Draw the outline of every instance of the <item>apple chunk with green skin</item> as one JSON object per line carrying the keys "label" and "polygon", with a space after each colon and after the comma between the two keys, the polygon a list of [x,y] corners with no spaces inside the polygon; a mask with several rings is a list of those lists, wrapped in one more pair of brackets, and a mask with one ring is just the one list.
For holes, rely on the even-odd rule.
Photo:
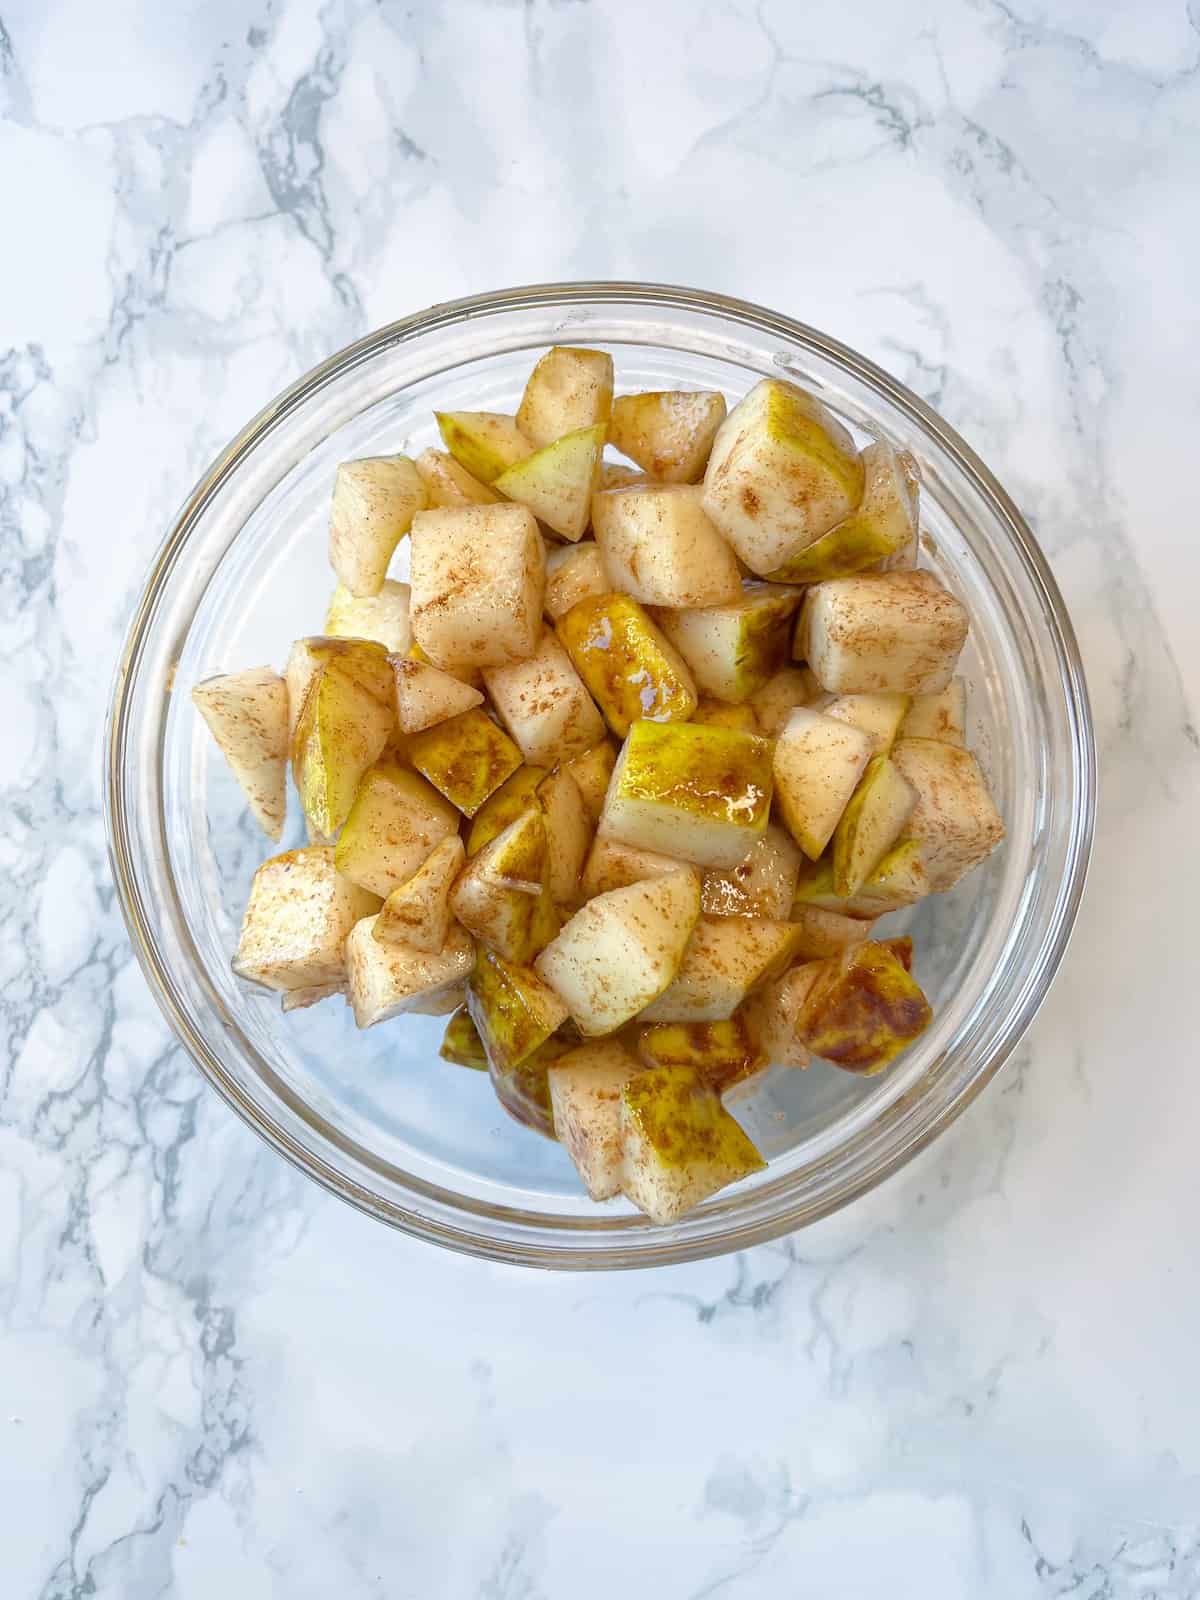
{"label": "apple chunk with green skin", "polygon": [[598,830],[606,838],[708,867],[732,867],[743,861],[767,827],[772,796],[771,743],[752,735],[710,725],[638,722],[632,726],[613,773]]}
{"label": "apple chunk with green skin", "polygon": [[897,733],[898,738],[929,738],[957,746],[965,746],[966,694],[964,679],[956,676],[945,689],[937,693],[914,696]]}
{"label": "apple chunk with green skin", "polygon": [[805,998],[797,1030],[812,1053],[846,1070],[870,1076],[880,1071],[927,1028],[933,1016],[929,1003],[896,951],[884,944],[867,942],[849,948],[839,959],[825,963]]}
{"label": "apple chunk with green skin", "polygon": [[335,859],[339,872],[362,887],[384,898],[410,879],[442,840],[457,833],[458,817],[454,807],[412,770],[392,761],[380,761],[365,773],[335,848]]}
{"label": "apple chunk with green skin", "polygon": [[560,641],[612,731],[623,738],[634,722],[643,719],[659,722],[688,720],[698,705],[695,684],[685,663],[638,602],[625,595],[613,593],[582,600],[558,620],[556,631]]}
{"label": "apple chunk with green skin", "polygon": [[608,436],[612,445],[660,482],[693,484],[702,477],[715,437],[727,413],[724,395],[713,391],[650,391],[619,397],[613,404]]}
{"label": "apple chunk with green skin", "polygon": [[474,479],[487,487],[508,468],[532,453],[534,446],[522,432],[514,418],[502,413],[461,411],[434,413],[444,443],[452,458]]}
{"label": "apple chunk with green skin", "polygon": [[794,919],[801,907],[812,906],[858,919],[872,919],[913,905],[932,891],[921,856],[921,847],[915,839],[901,839],[887,852],[857,894],[847,897],[837,895],[834,888],[832,857],[828,852],[817,861],[804,863],[798,880],[792,914]]}
{"label": "apple chunk with green skin", "polygon": [[916,805],[906,826],[906,834],[918,843],[931,890],[936,893],[952,888],[962,877],[981,863],[1005,838],[1005,828],[974,755],[962,748],[933,739],[902,739],[893,747],[892,761],[916,793]]}
{"label": "apple chunk with green skin", "polygon": [[773,762],[776,800],[785,824],[806,855],[815,860],[824,851],[871,757],[871,738],[859,729],[807,708],[795,709],[776,740]]}
{"label": "apple chunk with green skin", "polygon": [[715,1022],[730,1018],[752,989],[786,967],[796,954],[797,934],[791,923],[739,917],[717,918],[702,917],[696,924],[675,977],[667,989],[639,1013],[644,1022]]}
{"label": "apple chunk with green skin", "polygon": [[587,1037],[614,1032],[666,989],[678,969],[689,936],[699,914],[700,886],[698,873],[685,869],[597,896],[572,917],[536,960],[539,975],[561,996],[578,1028]]}
{"label": "apple chunk with green skin", "polygon": [[341,672],[383,705],[389,705],[393,696],[386,648],[380,643],[363,636],[347,637],[311,636],[295,640],[289,652],[284,674],[287,689],[289,738],[294,745],[296,728],[321,667],[335,662]]}
{"label": "apple chunk with green skin", "polygon": [[887,852],[900,836],[914,809],[917,793],[886,756],[875,756],[868,764],[858,786],[839,820],[833,836],[833,874],[835,891],[842,896],[856,895]]}
{"label": "apple chunk with green skin", "polygon": [[690,667],[700,689],[725,702],[742,703],[764,687],[787,660],[791,620],[801,601],[799,591],[754,582],[743,587],[739,582],[737,596],[727,603],[696,609],[655,612],[656,621]]}
{"label": "apple chunk with green skin", "polygon": [[436,953],[443,948],[449,933],[451,918],[449,900],[451,888],[464,863],[465,854],[461,840],[456,834],[443,839],[411,878],[390,893],[376,919],[372,936],[384,942],[406,943],[429,953]]}
{"label": "apple chunk with green skin", "polygon": [[527,382],[516,419],[522,432],[536,448],[541,448],[571,432],[595,426],[606,432],[612,407],[613,379],[613,360],[606,352],[580,347],[554,346],[539,359]]}
{"label": "apple chunk with green skin", "polygon": [[330,562],[341,584],[355,597],[372,597],[381,591],[394,550],[411,526],[414,516],[428,504],[425,485],[413,462],[403,454],[345,461],[338,465],[332,504],[329,540]]}
{"label": "apple chunk with green skin", "polygon": [[467,854],[472,857],[521,815],[536,806],[536,793],[543,779],[548,776],[548,768],[526,765],[519,768],[489,798],[473,819],[467,840]]}
{"label": "apple chunk with green skin", "polygon": [[462,981],[470,973],[474,959],[473,941],[462,929],[452,928],[441,951],[434,954],[411,945],[377,940],[374,936],[375,916],[366,917],[356,923],[346,940],[347,987],[357,1026],[367,1028],[406,1012],[424,1010],[424,1004]]}
{"label": "apple chunk with green skin", "polygon": [[592,500],[597,481],[605,433],[603,424],[572,431],[511,466],[495,480],[495,488],[509,499],[523,504],[542,522],[560,536],[573,542],[580,540],[588,525]]}
{"label": "apple chunk with green skin", "polygon": [[283,853],[262,863],[255,873],[232,968],[239,977],[279,992],[344,983],[346,976],[345,945],[354,923],[378,909],[379,899],[344,878],[336,870],[332,848],[312,846]]}
{"label": "apple chunk with green skin", "polygon": [[721,1095],[745,1086],[768,1064],[743,1014],[739,1013],[732,1017],[711,1022],[686,1022],[654,1024],[641,1030],[637,1040],[638,1055],[648,1067],[687,1066],[698,1070],[708,1085]]}
{"label": "apple chunk with green skin", "polygon": [[414,461],[426,488],[430,508],[455,507],[472,504],[489,504],[498,502],[501,497],[485,484],[478,481],[448,453],[427,448]]}
{"label": "apple chunk with green skin", "polygon": [[669,1225],[718,1190],[766,1167],[760,1154],[697,1069],[684,1066],[668,1066],[630,1078],[622,1090],[622,1130],[624,1153],[623,1189],[628,1198],[654,1222]]}
{"label": "apple chunk with green skin", "polygon": [[590,1197],[597,1202],[613,1198],[621,1192],[624,1170],[624,1150],[621,1113],[621,1093],[626,1083],[643,1069],[620,1042],[601,1039],[560,1056],[547,1071],[556,1135],[569,1154]]}
{"label": "apple chunk with green skin", "polygon": [[515,503],[442,509],[423,512],[414,521],[411,536],[411,620],[414,639],[431,663],[448,671],[504,665],[530,656],[541,635],[545,574],[544,545],[530,510]]}
{"label": "apple chunk with green skin", "polygon": [[679,484],[636,486],[603,491],[594,495],[591,511],[594,534],[612,587],[645,604],[664,607],[700,607],[721,604],[740,597],[743,585],[734,553],[704,512],[700,487]]}
{"label": "apple chunk with green skin", "polygon": [[357,657],[331,655],[309,681],[293,737],[292,762],[294,778],[307,821],[318,838],[331,839],[347,819],[364,774],[381,755],[396,726],[396,713],[384,653],[379,650],[386,677],[382,685],[360,674],[356,658],[368,650],[366,641],[334,641],[354,648]]}
{"label": "apple chunk with green skin", "polygon": [[535,953],[538,904],[548,877],[548,844],[543,816],[539,810],[530,808],[472,857],[458,878],[450,894],[450,908],[457,920],[475,937],[509,961],[528,962]]}
{"label": "apple chunk with green skin", "polygon": [[730,412],[715,438],[704,479],[704,503],[709,515],[748,568],[761,576],[771,573],[849,514],[862,498],[864,471],[851,436],[822,404],[800,387],[779,379],[764,379]]}
{"label": "apple chunk with green skin", "polygon": [[491,1066],[504,1073],[520,1065],[544,1045],[567,1019],[567,1008],[555,992],[528,966],[507,961],[495,952],[481,948],[467,985],[467,1004]]}
{"label": "apple chunk with green skin", "polygon": [[583,754],[605,737],[605,723],[565,649],[551,630],[545,631],[530,658],[510,665],[485,669],[484,679],[494,707],[527,763],[545,766]]}
{"label": "apple chunk with green skin", "polygon": [[483,710],[477,707],[411,736],[407,743],[407,755],[413,766],[464,815],[474,817],[486,801],[522,764],[520,750]]}
{"label": "apple chunk with green skin", "polygon": [[441,1058],[453,1064],[476,1070],[487,1071],[487,1057],[477,1029],[464,1002],[456,1009],[446,1026],[439,1052]]}
{"label": "apple chunk with green skin", "polygon": [[949,685],[969,628],[969,617],[959,601],[928,571],[920,570],[860,574],[817,584],[806,592],[793,646],[794,656],[807,661],[825,691],[837,694],[892,692],[914,695],[936,693]]}
{"label": "apple chunk with green skin", "polygon": [[280,840],[286,815],[286,778],[289,742],[287,689],[284,678],[269,668],[257,668],[207,679],[193,688],[191,698],[217,743],[241,789],[258,824],[272,840]]}
{"label": "apple chunk with green skin", "polygon": [[858,572],[897,554],[915,541],[918,515],[915,464],[910,456],[911,471],[888,442],[877,440],[863,449],[861,460],[864,472],[864,487],[861,501],[849,515],[811,544],[793,556],[771,575],[776,582],[809,584]]}
{"label": "apple chunk with green skin", "polygon": [[355,597],[344,585],[338,584],[331,598],[325,620],[325,636],[363,639],[378,642],[388,653],[405,654],[411,646],[411,627],[409,617],[410,593],[408,584],[387,578],[375,596]]}

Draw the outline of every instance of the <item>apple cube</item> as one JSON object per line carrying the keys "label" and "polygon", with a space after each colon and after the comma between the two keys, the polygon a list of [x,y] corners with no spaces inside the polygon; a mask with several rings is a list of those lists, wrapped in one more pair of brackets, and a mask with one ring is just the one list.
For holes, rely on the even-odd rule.
{"label": "apple cube", "polygon": [[598,491],[619,488],[652,484],[655,480],[645,472],[623,463],[602,460],[597,486]]}
{"label": "apple cube", "polygon": [[480,709],[476,708],[415,734],[408,740],[407,753],[412,765],[466,816],[473,817],[493,793],[521,766],[521,754],[515,743]]}
{"label": "apple cube", "polygon": [[906,825],[906,835],[919,843],[931,891],[938,892],[952,888],[963,876],[981,863],[1004,840],[1005,828],[974,755],[956,746],[932,739],[902,739],[893,747],[892,761],[916,793],[916,805]]}
{"label": "apple cube", "polygon": [[[508,468],[532,453],[534,446],[521,430],[514,418],[500,412],[434,412],[444,444],[451,456],[471,478],[487,487]],[[477,500],[466,503],[484,503]]]}
{"label": "apple cube", "polygon": [[414,517],[427,503],[426,487],[413,462],[403,454],[346,461],[338,465],[332,502],[329,541],[330,562],[341,584],[355,597],[375,596],[381,591],[395,547],[409,530]]}
{"label": "apple cube", "polygon": [[448,1062],[475,1070],[487,1071],[487,1057],[477,1029],[465,1004],[456,1009],[447,1024],[439,1051],[439,1056]]}
{"label": "apple cube", "polygon": [[441,840],[413,876],[390,893],[375,920],[373,936],[380,941],[406,943],[429,953],[437,953],[445,945],[449,932],[451,917],[449,900],[452,887],[464,863],[465,854],[461,840],[455,833]]}
{"label": "apple cube", "polygon": [[346,975],[345,945],[353,924],[377,910],[379,899],[344,878],[336,870],[332,849],[321,845],[286,852],[262,863],[255,873],[232,966],[237,976],[279,992],[345,982]]}
{"label": "apple cube", "polygon": [[782,818],[804,853],[815,860],[824,850],[868,763],[872,746],[870,737],[859,729],[804,707],[792,711],[776,742],[773,763],[776,799]]}
{"label": "apple cube", "polygon": [[718,430],[727,415],[724,395],[711,391],[661,391],[632,394],[614,400],[608,436],[613,446],[661,482],[691,484],[701,479]]}
{"label": "apple cube", "polygon": [[803,905],[813,905],[851,917],[870,920],[914,904],[931,892],[928,876],[921,858],[921,847],[915,839],[902,839],[888,851],[857,894],[847,897],[837,895],[834,888],[832,856],[828,853],[816,862],[804,862],[798,881],[793,911]]}
{"label": "apple cube", "polygon": [[810,989],[798,1023],[798,1031],[812,1053],[848,1071],[869,1075],[879,1072],[928,1027],[933,1015],[926,997],[894,951],[878,943],[867,942],[849,948],[837,959],[826,963]]}
{"label": "apple cube", "polygon": [[415,464],[426,488],[428,504],[431,508],[456,507],[473,504],[490,504],[498,502],[501,497],[492,489],[475,478],[448,453],[428,448],[416,458]]}
{"label": "apple cube", "polygon": [[450,895],[450,909],[459,922],[478,939],[509,961],[528,962],[535,953],[535,915],[548,875],[548,844],[545,825],[540,809],[527,810],[471,858],[454,885]]}
{"label": "apple cube", "polygon": [[964,679],[955,676],[942,692],[913,696],[897,734],[901,739],[928,738],[959,746],[965,746],[966,695]]}
{"label": "apple cube", "polygon": [[751,695],[749,703],[754,710],[761,734],[770,737],[777,735],[795,708],[812,705],[823,693],[809,667],[784,667],[777,672],[758,690]]}
{"label": "apple cube", "polygon": [[797,935],[792,923],[762,919],[701,917],[694,928],[676,975],[666,990],[639,1013],[644,1022],[715,1022],[729,1018],[753,988],[785,969],[796,953]]}
{"label": "apple cube", "polygon": [[522,432],[536,447],[541,448],[573,431],[595,426],[606,430],[612,406],[613,364],[611,356],[602,351],[583,348],[554,346],[539,359],[527,383],[517,415],[517,422]]}
{"label": "apple cube", "polygon": [[686,864],[675,858],[659,853],[635,848],[604,837],[597,837],[593,842],[586,861],[580,886],[581,897],[586,900],[607,892],[680,870]]}
{"label": "apple cube", "polygon": [[604,491],[594,495],[591,510],[594,533],[612,588],[623,592],[643,604],[666,607],[698,607],[722,604],[741,597],[741,574],[732,551],[703,510],[700,487],[679,484],[632,487]]}
{"label": "apple cube", "polygon": [[580,540],[588,525],[593,495],[596,487],[605,434],[604,426],[600,424],[567,433],[510,467],[495,480],[496,489],[510,499],[526,506],[539,520],[560,536],[573,542]]}
{"label": "apple cube", "polygon": [[759,575],[770,574],[848,515],[861,500],[865,472],[849,433],[811,394],[781,379],[764,379],[731,411],[715,437],[704,480],[704,507],[746,566]]}
{"label": "apple cube", "polygon": [[624,1154],[621,1111],[621,1092],[625,1084],[641,1070],[638,1062],[616,1040],[599,1040],[562,1054],[548,1069],[548,1082],[556,1134],[571,1158],[592,1200],[603,1201],[621,1193],[624,1167]]}
{"label": "apple cube", "polygon": [[768,1063],[745,1017],[739,1013],[730,1018],[713,1022],[656,1023],[641,1030],[637,1041],[638,1054],[649,1068],[687,1066],[697,1070],[709,1087],[721,1095],[757,1076]]}
{"label": "apple cube", "polygon": [[443,839],[458,833],[458,816],[456,810],[419,776],[397,762],[380,762],[365,773],[334,851],[337,869],[348,879],[384,899],[411,878]]}
{"label": "apple cube", "polygon": [[409,617],[410,592],[408,584],[388,579],[374,596],[355,597],[344,585],[338,584],[331,598],[325,621],[325,636],[330,637],[358,638],[377,642],[388,652],[403,654],[411,647],[411,629]]}
{"label": "apple cube", "polygon": [[483,704],[483,694],[453,675],[431,665],[406,657],[397,657],[392,660],[399,728],[405,733],[414,733],[454,717]]}
{"label": "apple cube", "polygon": [[593,835],[593,827],[574,779],[566,768],[558,768],[539,785],[537,798],[544,817],[548,844],[547,881],[554,903],[564,906],[576,905],[580,897],[580,877]]}
{"label": "apple cube", "polygon": [[546,562],[545,612],[556,622],[574,606],[585,599],[608,594],[612,589],[598,546],[590,539],[574,545],[557,548],[548,552]]}
{"label": "apple cube", "polygon": [[730,728],[740,732],[759,733],[759,722],[750,703],[734,704],[702,695],[691,720],[695,724]]}
{"label": "apple cube", "polygon": [[584,753],[604,737],[605,724],[570,658],[552,631],[547,630],[529,659],[514,664],[486,669],[483,676],[493,705],[528,763],[546,766]]}
{"label": "apple cube", "polygon": [[491,1066],[503,1072],[517,1066],[545,1044],[567,1018],[567,1008],[554,991],[543,982],[532,968],[507,961],[492,950],[481,949],[467,984],[467,1004]]}
{"label": "apple cube", "polygon": [[760,1153],[695,1068],[674,1065],[631,1077],[622,1089],[622,1129],[624,1152],[623,1189],[629,1199],[655,1223],[671,1224],[721,1188],[766,1167]]}
{"label": "apple cube", "polygon": [[776,582],[810,584],[854,573],[874,565],[915,544],[918,509],[915,477],[911,477],[900,454],[883,440],[876,440],[861,451],[864,485],[861,502],[844,519],[812,543],[797,552],[771,575]]}
{"label": "apple cube", "polygon": [[686,721],[696,707],[697,697],[692,675],[681,658],[637,602],[617,593],[581,601],[557,621],[557,635],[613,732],[623,738],[634,722],[642,718],[657,722]]}
{"label": "apple cube", "polygon": [[191,698],[217,743],[242,791],[259,826],[272,840],[280,840],[286,815],[286,781],[289,741],[287,688],[284,678],[269,668],[255,668],[207,679],[193,688]]}
{"label": "apple cube", "polygon": [[743,861],[732,867],[706,870],[702,883],[702,907],[705,915],[721,917],[752,917],[784,921],[791,913],[802,855],[786,830],[771,822]]}
{"label": "apple cube", "polygon": [[521,765],[489,798],[473,819],[467,841],[467,855],[473,856],[523,813],[537,806],[536,793],[541,783],[548,775],[548,768]]}
{"label": "apple cube", "polygon": [[528,509],[511,503],[422,512],[414,521],[411,538],[411,617],[413,636],[433,665],[447,669],[504,665],[533,655],[541,633],[544,586],[544,547],[534,519]]}
{"label": "apple cube", "polygon": [[808,1068],[812,1054],[797,1030],[809,992],[816,981],[825,971],[825,962],[817,960],[805,962],[763,985],[750,997],[743,1014],[764,1055],[774,1065],[800,1069]]}
{"label": "apple cube", "polygon": [[874,756],[868,764],[861,780],[838,823],[833,836],[833,876],[835,892],[845,896],[857,894],[887,852],[900,836],[914,809],[917,793],[886,756]]}
{"label": "apple cube", "polygon": [[797,628],[793,654],[807,661],[824,689],[835,694],[896,692],[914,695],[939,692],[949,684],[970,624],[963,606],[926,570],[884,573],[865,573],[821,583],[807,590]]}
{"label": "apple cube", "polygon": [[[309,827],[321,839],[331,839],[346,820],[364,774],[381,755],[395,729],[395,709],[388,670],[382,683],[361,676],[357,657],[330,655],[309,682],[293,736],[292,763],[296,786]],[[335,641],[360,653],[369,650],[366,641]],[[385,671],[387,657],[380,651]],[[382,686],[383,698],[376,692]]]}
{"label": "apple cube", "polygon": [[339,670],[386,706],[391,700],[391,672],[385,646],[364,637],[340,637],[314,636],[296,640],[290,650],[284,674],[287,691],[289,738],[294,744],[296,727],[310,690],[321,667],[332,662],[336,663]]}
{"label": "apple cube", "polygon": [[912,700],[910,696],[895,693],[845,695],[832,697],[818,707],[825,716],[844,721],[863,730],[871,737],[873,757],[887,755],[896,737]]}
{"label": "apple cube", "polygon": [[589,750],[567,762],[566,767],[579,790],[586,812],[593,827],[598,823],[611,775],[615,765],[616,752],[606,737]]}
{"label": "apple cube", "polygon": [[421,1010],[422,1004],[460,983],[472,969],[474,954],[473,942],[463,930],[452,927],[442,951],[434,953],[404,943],[378,941],[374,936],[375,916],[368,916],[357,922],[346,939],[346,963],[349,998],[358,1028],[370,1027],[401,1014]]}
{"label": "apple cube", "polygon": [[787,659],[791,619],[800,604],[799,591],[754,582],[741,589],[731,602],[702,608],[655,613],[657,621],[689,666],[700,689],[726,702],[740,703],[765,687]]}
{"label": "apple cube", "polygon": [[822,960],[840,955],[843,951],[867,940],[871,932],[872,922],[843,912],[814,905],[797,904],[792,909],[792,924],[796,932],[795,956],[805,962]]}

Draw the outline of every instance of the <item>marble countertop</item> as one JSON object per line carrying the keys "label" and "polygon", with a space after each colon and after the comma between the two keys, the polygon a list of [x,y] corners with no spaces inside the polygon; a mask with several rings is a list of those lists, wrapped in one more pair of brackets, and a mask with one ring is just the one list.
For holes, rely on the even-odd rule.
{"label": "marble countertop", "polygon": [[[1196,0],[930,0],[919,7],[778,0],[478,0],[474,3],[0,0],[0,635],[6,667],[0,766],[0,1547],[5,1597],[573,1600],[785,1596],[1123,1600],[1200,1595],[1200,1263],[1194,933],[1200,764],[1192,703],[1200,672],[1195,484],[1200,48]],[[170,1041],[132,960],[109,880],[99,808],[100,732],[117,644],[149,557],[185,491],[221,443],[275,391],[353,336],[423,304],[501,284],[569,277],[636,277],[701,284],[785,309],[865,349],[943,411],[996,469],[1033,521],[1073,609],[1090,675],[1103,765],[1094,874],[1067,963],[1017,1058],[976,1106],[905,1173],[830,1222],[750,1254],[657,1273],[582,1279],[482,1266],[394,1236],[308,1185],[232,1118]]]}

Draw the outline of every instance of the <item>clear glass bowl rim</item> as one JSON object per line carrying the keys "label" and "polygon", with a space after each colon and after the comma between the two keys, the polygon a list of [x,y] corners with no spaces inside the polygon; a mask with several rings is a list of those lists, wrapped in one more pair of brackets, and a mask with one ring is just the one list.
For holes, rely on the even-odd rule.
{"label": "clear glass bowl rim", "polygon": [[[749,302],[702,290],[655,283],[612,280],[519,286],[440,303],[383,326],[330,356],[265,406],[216,458],[192,490],[154,557],[118,659],[105,734],[104,816],[114,883],[133,949],[156,1002],[196,1066],[231,1108],[275,1150],[325,1188],[363,1211],[408,1233],[471,1255],[518,1264],[571,1269],[627,1269],[704,1258],[768,1241],[818,1220],[869,1191],[912,1159],[973,1102],[1009,1058],[1043,1001],[1065,952],[1082,897],[1094,834],[1097,778],[1094,733],[1079,646],[1060,591],[1037,541],[1013,501],[969,445],[933,410],[887,372],[848,346],[804,323]],[[537,1228],[520,1227],[499,1207],[489,1229],[463,1228],[452,1218],[409,1210],[380,1196],[298,1138],[243,1090],[193,1023],[154,937],[153,921],[139,879],[132,796],[125,756],[131,733],[130,715],[138,676],[166,585],[208,503],[258,443],[319,391],[390,346],[445,326],[502,312],[619,304],[724,317],[826,358],[877,391],[939,445],[983,498],[1050,617],[1070,739],[1070,828],[1060,889],[1017,1007],[996,1047],[949,1099],[916,1126],[906,1121],[898,1138],[823,1194],[764,1208],[743,1224],[731,1218],[721,1232],[697,1238],[673,1236],[669,1230],[637,1234],[625,1247],[590,1242],[586,1228],[575,1239],[537,1238]],[[166,720],[157,729],[160,773]]]}

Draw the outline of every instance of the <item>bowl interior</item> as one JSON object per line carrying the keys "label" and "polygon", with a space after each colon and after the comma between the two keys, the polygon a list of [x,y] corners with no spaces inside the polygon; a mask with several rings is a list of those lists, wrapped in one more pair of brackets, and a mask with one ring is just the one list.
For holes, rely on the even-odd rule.
{"label": "bowl interior", "polygon": [[[118,730],[127,764],[156,732],[159,762],[129,779],[146,807],[142,894],[156,894],[159,983],[172,989],[175,1018],[211,1077],[268,1135],[322,1179],[381,1215],[454,1244],[524,1258],[542,1248],[577,1265],[706,1253],[804,1220],[866,1186],[943,1122],[1003,1055],[1045,975],[1049,934],[1068,918],[1061,884],[1046,884],[1046,868],[1069,879],[1057,841],[1080,778],[1060,765],[1080,712],[1064,679],[1057,598],[1015,548],[988,489],[913,399],[868,368],[771,333],[689,318],[592,306],[455,324],[451,338],[384,341],[319,384],[210,481],[164,576],[137,675],[143,688],[159,672],[172,689],[158,722]],[[968,683],[969,733],[1010,831],[1005,847],[957,889],[880,925],[915,937],[916,971],[936,1010],[930,1032],[881,1078],[860,1079],[818,1062],[804,1073],[779,1069],[736,1112],[771,1163],[765,1173],[718,1197],[674,1230],[653,1229],[621,1201],[597,1208],[585,1199],[564,1151],[513,1123],[495,1101],[485,1075],[444,1064],[436,1054],[445,1020],[408,1016],[360,1034],[340,1001],[283,1016],[276,998],[239,982],[228,965],[254,869],[274,849],[257,830],[186,692],[203,677],[249,665],[281,665],[294,637],[320,632],[332,584],[325,547],[333,470],[342,458],[437,445],[433,408],[514,411],[535,352],[555,339],[600,344],[615,356],[618,390],[713,386],[735,401],[765,372],[784,372],[820,391],[862,440],[865,420],[915,453],[923,469],[923,560],[964,600],[973,622],[961,669]],[[282,849],[305,842],[294,792]],[[400,546],[391,575],[407,577],[407,544]]]}

